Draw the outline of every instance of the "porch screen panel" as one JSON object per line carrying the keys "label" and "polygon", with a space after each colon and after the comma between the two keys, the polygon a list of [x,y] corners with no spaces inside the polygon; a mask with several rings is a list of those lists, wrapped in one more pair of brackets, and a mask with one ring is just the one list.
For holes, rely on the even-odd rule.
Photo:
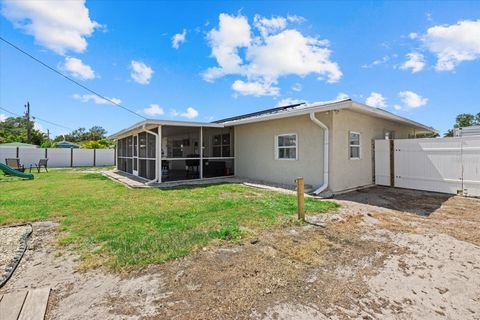
{"label": "porch screen panel", "polygon": [[147,177],[146,178],[150,180],[156,179],[155,178],[155,165],[156,161],[154,160],[148,160],[146,161],[147,165],[147,174],[146,172]]}
{"label": "porch screen panel", "polygon": [[233,149],[233,130],[230,128],[203,128],[203,158],[234,158]]}
{"label": "porch screen panel", "polygon": [[155,136],[151,134],[147,134],[147,158],[155,158],[156,156],[156,138]]}
{"label": "porch screen panel", "polygon": [[147,134],[144,132],[143,132],[138,135],[139,145],[139,157],[142,158],[146,158],[147,152]]}
{"label": "porch screen panel", "polygon": [[138,171],[139,176],[143,177],[144,178],[148,178],[147,175],[147,160],[141,159],[140,158],[138,162],[139,164],[139,173]]}
{"label": "porch screen panel", "polygon": [[132,136],[130,136],[126,138],[126,146],[125,144],[126,150],[126,157],[132,157],[133,151],[133,140]]}

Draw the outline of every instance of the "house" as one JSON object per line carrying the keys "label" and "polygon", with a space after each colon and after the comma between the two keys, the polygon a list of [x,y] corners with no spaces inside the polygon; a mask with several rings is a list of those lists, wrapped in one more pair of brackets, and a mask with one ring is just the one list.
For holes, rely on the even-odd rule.
{"label": "house", "polygon": [[81,147],[79,145],[72,142],[66,141],[65,140],[60,142],[59,142],[55,144],[55,148],[72,148],[76,149]]}
{"label": "house", "polygon": [[454,130],[454,136],[457,137],[477,136],[480,136],[480,126],[468,126],[470,127],[466,127],[456,128]]}
{"label": "house", "polygon": [[151,183],[157,183],[227,176],[235,176],[279,184],[294,185],[294,179],[300,176],[305,177],[305,183],[312,186],[317,194],[326,190],[336,192],[373,184],[374,177],[373,144],[374,139],[413,138],[418,134],[437,132],[432,128],[383,110],[346,99],[327,103],[299,104],[265,110],[208,123],[158,120],[144,120],[111,136],[117,143],[117,169],[146,179]]}
{"label": "house", "polygon": [[31,144],[18,142],[13,142],[9,143],[4,143],[0,144],[0,148],[38,148],[39,146]]}

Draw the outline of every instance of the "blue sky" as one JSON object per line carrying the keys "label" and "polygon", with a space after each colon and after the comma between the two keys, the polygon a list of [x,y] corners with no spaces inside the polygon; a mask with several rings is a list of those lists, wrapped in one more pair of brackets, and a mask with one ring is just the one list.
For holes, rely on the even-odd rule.
{"label": "blue sky", "polygon": [[[478,98],[480,83],[480,2],[360,2],[253,2],[229,2],[79,1],[5,1],[1,3],[0,35],[72,78],[148,118],[205,121],[251,112],[299,100],[310,102],[325,101],[347,96],[432,126],[443,132],[451,127],[458,113],[480,113]],[[0,107],[22,114],[25,102],[30,101],[33,115],[73,128],[101,125],[111,134],[142,119],[94,97],[0,41]],[[56,135],[63,133],[65,129],[39,121],[38,125]],[[8,114],[0,109],[0,119]]]}

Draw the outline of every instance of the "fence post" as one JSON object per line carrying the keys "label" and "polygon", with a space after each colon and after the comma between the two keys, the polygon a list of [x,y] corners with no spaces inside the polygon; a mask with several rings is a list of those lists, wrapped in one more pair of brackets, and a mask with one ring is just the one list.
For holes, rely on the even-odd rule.
{"label": "fence post", "polygon": [[394,145],[394,141],[392,138],[390,141],[389,139],[390,145],[390,185],[391,187],[395,187],[395,169],[394,156],[395,152]]}
{"label": "fence post", "polygon": [[298,219],[305,220],[304,201],[304,177],[300,177],[295,180],[296,184],[297,195],[298,215]]}
{"label": "fence post", "polygon": [[94,147],[93,152],[93,165],[95,168],[96,164],[96,150]]}
{"label": "fence post", "polygon": [[16,158],[19,158],[19,148],[17,145],[16,150]]}
{"label": "fence post", "polygon": [[48,158],[48,148],[45,148],[45,158]]}
{"label": "fence post", "polygon": [[73,148],[69,148],[71,149],[71,155],[70,153],[71,156],[70,167],[73,167]]}

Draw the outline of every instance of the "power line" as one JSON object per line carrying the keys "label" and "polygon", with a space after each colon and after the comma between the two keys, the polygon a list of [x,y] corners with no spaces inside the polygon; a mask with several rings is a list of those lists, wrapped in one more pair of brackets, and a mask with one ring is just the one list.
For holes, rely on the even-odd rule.
{"label": "power line", "polygon": [[32,116],[33,119],[42,121],[43,122],[59,127],[69,130],[72,130],[73,132],[73,129],[69,127],[64,126],[53,122],[40,118],[36,116]]}
{"label": "power line", "polygon": [[35,61],[39,63],[48,69],[52,71],[73,83],[79,86],[85,90],[123,109],[135,115],[144,119],[148,119],[140,114],[112,100],[78,82],[52,67],[25,51],[9,41],[0,36],[0,40],[1,40],[12,47],[24,54]]}
{"label": "power line", "polygon": [[[69,130],[73,130],[72,128],[56,123],[51,121],[40,118],[36,116],[32,115],[32,118],[52,125],[63,128]],[[13,112],[2,107],[0,107],[0,109],[12,115],[19,117],[25,117],[22,115],[20,115]]]}
{"label": "power line", "polygon": [[0,107],[0,109],[12,115],[19,117],[23,117],[23,116],[10,111],[4,108]]}

